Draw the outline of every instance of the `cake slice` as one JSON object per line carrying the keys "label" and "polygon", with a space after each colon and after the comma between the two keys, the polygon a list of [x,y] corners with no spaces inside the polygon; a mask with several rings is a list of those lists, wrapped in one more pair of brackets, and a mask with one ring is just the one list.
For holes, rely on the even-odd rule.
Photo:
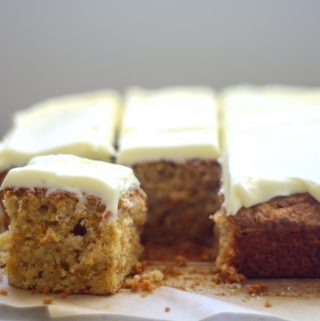
{"label": "cake slice", "polygon": [[226,91],[223,98],[225,115],[224,135],[225,139],[225,152],[223,166],[223,192],[225,201],[221,210],[214,216],[217,258],[216,263],[217,267],[232,266],[240,273],[252,278],[269,277],[320,277],[320,172],[319,168],[320,152],[315,143],[320,134],[320,101],[315,94],[308,97],[308,92],[303,93],[284,88],[255,88],[241,87]]}
{"label": "cake slice", "polygon": [[90,160],[69,155],[58,155],[54,156],[40,156],[32,159],[28,165],[10,170],[0,188],[4,193],[4,207],[11,221],[8,233],[10,241],[6,268],[10,285],[15,287],[43,292],[84,293],[91,294],[113,294],[120,288],[123,280],[137,261],[142,249],[139,238],[141,230],[146,219],[146,197],[131,169],[120,165]]}
{"label": "cake slice", "polygon": [[220,165],[217,160],[219,156],[218,124],[217,106],[214,93],[210,89],[202,88],[177,88],[152,91],[137,89],[128,92],[119,142],[119,151],[117,157],[117,162],[132,167],[148,197],[148,220],[144,233],[144,240],[165,243],[169,243],[189,241],[205,244],[212,242],[212,224],[209,219],[209,215],[220,207],[221,198],[218,194],[220,187]]}

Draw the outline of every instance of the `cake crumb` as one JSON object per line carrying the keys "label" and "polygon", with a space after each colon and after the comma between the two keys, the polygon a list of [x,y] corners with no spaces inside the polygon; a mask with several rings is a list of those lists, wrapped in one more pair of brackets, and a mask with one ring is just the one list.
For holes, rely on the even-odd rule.
{"label": "cake crumb", "polygon": [[264,294],[268,289],[268,288],[267,284],[263,283],[258,283],[254,284],[249,284],[245,285],[245,289],[248,294],[253,295],[257,295]]}
{"label": "cake crumb", "polygon": [[141,274],[137,274],[132,277],[128,277],[125,281],[124,285],[125,287],[130,289],[134,292],[152,292],[163,284],[164,275],[163,274],[160,270],[156,269],[155,270],[149,271]]}
{"label": "cake crumb", "polygon": [[52,297],[48,296],[47,296],[43,298],[43,303],[47,305],[49,305],[53,303],[53,301]]}
{"label": "cake crumb", "polygon": [[169,307],[165,307],[165,312],[167,313],[171,311],[171,308]]}
{"label": "cake crumb", "polygon": [[169,266],[164,267],[166,268],[161,269],[162,272],[166,278],[175,278],[181,275],[181,272],[177,271],[177,269],[173,267]]}
{"label": "cake crumb", "polygon": [[226,265],[222,265],[219,269],[214,269],[213,272],[212,282],[216,284],[226,283],[230,284],[237,283],[243,283],[246,279],[244,275],[237,273],[236,269],[234,267]]}
{"label": "cake crumb", "polygon": [[175,257],[175,262],[177,265],[178,266],[186,266],[186,258],[183,256],[179,255]]}
{"label": "cake crumb", "polygon": [[63,292],[59,293],[59,297],[62,299],[66,299],[70,294],[70,293],[66,288]]}
{"label": "cake crumb", "polygon": [[149,264],[149,262],[145,260],[143,261],[137,262],[133,268],[133,269],[132,273],[135,274],[139,274],[143,273],[146,269],[146,268]]}
{"label": "cake crumb", "polygon": [[6,289],[2,289],[1,287],[0,291],[0,295],[5,296],[9,295],[8,294],[8,290]]}
{"label": "cake crumb", "polygon": [[269,308],[271,308],[273,306],[271,301],[269,300],[265,300],[264,305],[264,307]]}

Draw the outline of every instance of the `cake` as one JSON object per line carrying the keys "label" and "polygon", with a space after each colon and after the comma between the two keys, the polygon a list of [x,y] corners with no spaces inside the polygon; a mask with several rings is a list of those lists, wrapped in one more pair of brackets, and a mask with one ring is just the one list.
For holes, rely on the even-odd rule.
{"label": "cake", "polygon": [[212,224],[209,219],[209,215],[221,207],[221,197],[218,193],[220,186],[220,176],[218,126],[218,116],[216,99],[214,94],[210,89],[194,87],[185,88],[177,87],[168,89],[155,90],[131,89],[127,94],[119,141],[119,149],[116,159],[118,163],[132,167],[148,197],[148,221],[144,230],[143,240],[150,242],[172,243],[188,241],[206,244],[212,243]]}
{"label": "cake", "polygon": [[215,223],[216,251],[216,266],[220,269],[225,266],[231,266],[249,278],[320,277],[320,173],[319,168],[320,152],[315,143],[320,134],[320,95],[315,91],[296,91],[279,87],[267,88],[239,87],[225,91],[223,96],[224,112],[224,130],[225,152],[223,164],[223,185],[224,203],[221,210],[213,216]]}
{"label": "cake", "polygon": [[146,197],[131,169],[120,165],[86,159],[71,155],[52,155],[35,157],[25,166],[11,169],[0,187],[4,194],[4,207],[11,220],[9,230],[0,236],[1,239],[10,240],[6,269],[10,285],[24,289],[31,289],[37,292],[80,293],[104,295],[115,293],[120,287],[125,277],[136,263],[142,250],[140,243],[140,234],[146,219]]}
{"label": "cake", "polygon": [[[18,112],[14,115],[13,124],[11,129],[0,144],[0,183],[5,176],[8,170],[17,166],[23,166],[33,157],[41,155],[56,154],[60,153],[67,154],[71,154],[92,159],[110,161],[115,154],[114,143],[120,111],[120,98],[114,91],[108,90],[96,91],[73,95],[54,98],[39,103],[25,110]],[[1,215],[0,221],[7,220],[7,216]]]}

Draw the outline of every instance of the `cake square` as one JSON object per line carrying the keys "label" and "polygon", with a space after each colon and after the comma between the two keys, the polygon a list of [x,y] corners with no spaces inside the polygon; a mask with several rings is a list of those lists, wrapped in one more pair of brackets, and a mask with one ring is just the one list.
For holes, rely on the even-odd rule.
{"label": "cake square", "polygon": [[115,293],[120,287],[125,277],[137,261],[142,249],[140,242],[140,233],[146,219],[146,197],[131,169],[124,166],[89,160],[69,155],[57,155],[55,156],[43,156],[34,158],[24,167],[12,169],[5,178],[1,188],[4,193],[4,206],[11,221],[8,232],[10,241],[6,267],[9,283],[15,287],[42,292],[82,293],[103,295]]}
{"label": "cake square", "polygon": [[320,277],[320,271],[320,202],[320,192],[319,149],[312,144],[313,140],[320,135],[320,95],[315,92],[276,87],[271,88],[247,87],[238,87],[226,91],[223,98],[225,124],[224,122],[225,153],[223,161],[223,192],[225,200],[221,210],[213,216],[215,223],[216,251],[216,267],[233,266],[240,273],[252,278],[268,277]]}
{"label": "cake square", "polygon": [[160,90],[150,90],[136,89],[128,91],[119,141],[119,151],[115,161],[132,167],[148,197],[148,220],[143,236],[143,240],[164,243],[171,243],[188,241],[206,244],[212,243],[212,225],[208,216],[220,207],[222,199],[218,192],[220,188],[220,166],[218,159],[220,155],[218,131],[218,116],[217,103],[214,93],[209,88],[189,87],[178,87]]}

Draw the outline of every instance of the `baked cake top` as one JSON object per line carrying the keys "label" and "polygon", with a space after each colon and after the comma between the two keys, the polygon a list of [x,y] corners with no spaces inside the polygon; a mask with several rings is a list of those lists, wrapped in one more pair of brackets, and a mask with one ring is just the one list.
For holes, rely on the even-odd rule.
{"label": "baked cake top", "polygon": [[298,193],[309,193],[320,202],[320,173],[319,169],[320,151],[313,143],[320,135],[320,95],[314,91],[302,90],[293,92],[289,89],[279,87],[267,88],[239,87],[225,92],[224,97],[225,120],[224,133],[226,146],[223,167],[223,187],[225,198],[225,207],[228,214],[235,214],[242,207],[249,207],[267,201],[277,196],[286,196]]}
{"label": "baked cake top", "polygon": [[126,106],[124,113],[120,138],[119,143],[119,152],[117,158],[118,163],[130,165],[140,162],[164,160],[181,161],[194,158],[208,159],[212,159],[216,160],[219,156],[218,121],[216,97],[211,89],[199,87],[178,87],[169,89],[155,90],[132,89],[127,93]]}
{"label": "baked cake top", "polygon": [[115,92],[107,90],[98,91],[61,97],[48,100],[37,104],[26,110],[18,112],[14,117],[13,126],[11,130],[0,144],[0,171],[8,169],[11,167],[25,165],[32,157],[40,155],[63,153],[75,155],[94,159],[109,160],[114,153],[113,141],[120,110],[119,97]]}
{"label": "baked cake top", "polygon": [[48,194],[59,192],[68,192],[77,196],[81,200],[85,200],[86,195],[95,196],[101,199],[101,203],[106,205],[106,211],[111,212],[113,218],[116,216],[118,211],[118,205],[120,197],[140,184],[130,168],[120,165],[86,159],[71,155],[50,155],[48,156],[40,156],[33,158],[25,167],[18,167],[10,170],[2,183],[1,190],[12,188],[14,189],[23,188],[34,190],[34,188],[45,188]]}

